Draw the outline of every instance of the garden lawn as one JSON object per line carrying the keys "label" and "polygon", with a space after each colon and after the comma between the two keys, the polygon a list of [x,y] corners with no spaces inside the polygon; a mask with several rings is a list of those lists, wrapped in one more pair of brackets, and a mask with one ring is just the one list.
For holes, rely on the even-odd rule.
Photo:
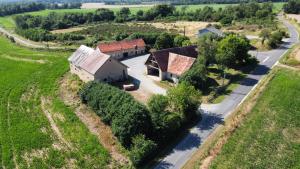
{"label": "garden lawn", "polygon": [[108,153],[99,142],[96,136],[92,135],[83,123],[79,119],[70,108],[66,107],[59,98],[57,90],[60,77],[68,70],[68,65],[66,56],[70,53],[59,52],[35,51],[15,46],[6,39],[0,36],[0,121],[0,168],[101,168],[105,168],[111,159]]}
{"label": "garden lawn", "polygon": [[215,169],[220,168],[224,169],[241,168],[300,168],[300,86],[300,72],[283,69],[279,69],[274,78],[270,81],[265,90],[257,101],[256,105],[250,114],[248,115],[243,123],[229,139],[222,149],[221,152],[212,163],[211,168]]}

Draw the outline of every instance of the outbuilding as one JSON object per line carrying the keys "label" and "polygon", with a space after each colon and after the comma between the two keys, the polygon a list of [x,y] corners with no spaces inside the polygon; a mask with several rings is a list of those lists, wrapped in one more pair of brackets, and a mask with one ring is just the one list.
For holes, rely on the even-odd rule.
{"label": "outbuilding", "polygon": [[178,83],[180,76],[190,69],[195,61],[198,55],[197,48],[197,46],[189,46],[185,47],[180,47],[165,49],[153,52],[152,52],[148,58],[145,63],[146,67],[146,73],[147,75],[158,76],[160,80],[167,80],[171,81],[175,83]]}
{"label": "outbuilding", "polygon": [[140,55],[145,53],[145,47],[146,45],[143,39],[135,39],[131,40],[127,40],[104,43],[100,43],[98,46],[98,49],[103,53],[107,54],[118,60],[125,59],[129,57]]}
{"label": "outbuilding", "polygon": [[211,26],[209,27],[208,27],[198,30],[197,36],[200,37],[205,35],[209,33],[215,34],[216,35],[220,37],[223,37],[224,35],[224,34],[221,30],[214,28],[216,27]]}
{"label": "outbuilding", "polygon": [[71,73],[78,75],[81,80],[85,82],[96,80],[94,81],[102,81],[107,82],[122,81],[127,79],[128,77],[127,69],[128,67],[122,63],[108,55],[103,53],[97,48],[95,50],[86,46],[82,45],[69,57],[68,62],[69,60],[70,66]]}

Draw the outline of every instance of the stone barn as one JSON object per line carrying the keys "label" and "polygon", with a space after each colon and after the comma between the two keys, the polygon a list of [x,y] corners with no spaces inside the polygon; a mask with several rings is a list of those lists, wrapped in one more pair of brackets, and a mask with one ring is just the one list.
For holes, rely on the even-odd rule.
{"label": "stone barn", "polygon": [[168,80],[177,83],[181,75],[191,68],[196,59],[198,55],[197,48],[197,46],[189,46],[185,47],[180,47],[165,49],[153,52],[152,52],[148,58],[145,63],[146,67],[146,74],[149,75],[158,76],[160,80]]}
{"label": "stone barn", "polygon": [[70,67],[71,73],[78,75],[81,80],[85,82],[96,80],[94,81],[102,81],[107,82],[122,81],[127,79],[128,77],[127,69],[128,67],[117,60],[113,58],[109,55],[102,53],[97,47],[96,50],[83,45],[81,45],[69,58],[68,60],[70,64]]}
{"label": "stone barn", "polygon": [[129,57],[140,55],[145,53],[145,47],[146,45],[143,39],[136,39],[132,40],[127,40],[104,43],[100,43],[98,46],[98,49],[103,53],[107,54],[118,60],[125,59]]}

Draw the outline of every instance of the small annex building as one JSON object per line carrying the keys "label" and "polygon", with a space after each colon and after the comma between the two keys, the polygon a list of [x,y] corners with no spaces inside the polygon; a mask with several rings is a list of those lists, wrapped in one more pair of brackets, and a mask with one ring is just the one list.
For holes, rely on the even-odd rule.
{"label": "small annex building", "polygon": [[111,42],[105,43],[101,43],[98,45],[98,49],[103,53],[107,54],[118,60],[125,59],[128,57],[130,57],[140,55],[145,53],[146,44],[145,43],[143,39],[136,39],[132,40],[126,40]]}
{"label": "small annex building", "polygon": [[197,48],[197,46],[189,46],[185,47],[180,47],[165,49],[153,52],[152,52],[148,58],[145,63],[146,69],[146,74],[149,75],[158,76],[160,80],[167,80],[171,81],[175,83],[178,83],[180,76],[190,69],[195,61],[198,55]]}
{"label": "small annex building", "polygon": [[101,52],[98,48],[94,49],[88,47],[83,45],[81,45],[68,59],[68,60],[70,64],[70,70],[72,74],[74,74],[78,75],[81,80],[85,82],[96,80],[94,81],[102,81],[107,82],[122,81],[127,79],[128,77],[127,69],[128,67],[122,63],[108,55]]}
{"label": "small annex building", "polygon": [[215,34],[216,35],[220,37],[224,37],[224,33],[220,30],[215,28],[216,27],[211,26],[209,27],[208,27],[198,30],[198,34],[197,32],[198,37],[204,36],[205,35],[209,33]]}

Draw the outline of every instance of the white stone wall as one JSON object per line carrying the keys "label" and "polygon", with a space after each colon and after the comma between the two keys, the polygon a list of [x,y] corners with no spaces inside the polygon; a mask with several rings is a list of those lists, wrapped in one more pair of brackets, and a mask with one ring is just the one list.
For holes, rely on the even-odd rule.
{"label": "white stone wall", "polygon": [[117,61],[113,59],[108,59],[105,64],[95,73],[95,80],[100,81],[112,82],[115,81],[122,81],[128,78],[128,76],[127,67],[126,67]]}
{"label": "white stone wall", "polygon": [[179,77],[176,75],[168,72],[167,71],[165,80],[169,80],[175,83],[176,85],[179,81]]}
{"label": "white stone wall", "polygon": [[82,69],[75,66],[71,64],[70,65],[70,69],[72,74],[76,74],[83,82],[87,82],[92,81],[94,80],[94,76],[91,74]]}

